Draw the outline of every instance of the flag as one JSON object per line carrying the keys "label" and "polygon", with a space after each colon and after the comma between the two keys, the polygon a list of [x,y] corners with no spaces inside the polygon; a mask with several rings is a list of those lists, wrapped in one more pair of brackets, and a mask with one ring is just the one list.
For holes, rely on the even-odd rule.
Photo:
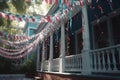
{"label": "flag", "polygon": [[49,14],[47,17],[48,22],[52,23],[50,22],[52,22],[51,17]]}
{"label": "flag", "polygon": [[59,0],[55,0],[55,3],[57,6],[59,2],[57,1]]}
{"label": "flag", "polygon": [[2,13],[0,11],[0,17],[2,17]]}

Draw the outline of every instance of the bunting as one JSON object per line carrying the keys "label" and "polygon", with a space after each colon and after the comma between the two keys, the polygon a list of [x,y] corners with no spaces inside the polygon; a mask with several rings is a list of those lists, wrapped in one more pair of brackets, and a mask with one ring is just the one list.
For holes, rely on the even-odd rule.
{"label": "bunting", "polygon": [[[1,42],[5,43],[5,45],[9,45],[15,48],[13,49],[7,49],[0,47],[0,55],[6,57],[6,58],[15,59],[19,58],[24,57],[28,54],[34,49],[36,48],[37,44],[45,38],[47,34],[49,34],[50,31],[54,31],[57,30],[58,26],[57,27],[54,25],[59,24],[60,24],[61,18],[60,16],[64,14],[66,16],[68,12],[70,21],[69,25],[70,24],[71,31],[72,29],[72,19],[73,13],[72,15],[73,9],[73,7],[78,6],[78,5],[82,7],[86,4],[85,3],[84,0],[80,0],[75,2],[74,4],[73,1],[74,0],[44,0],[49,4],[53,4],[54,1],[55,4],[59,4],[60,10],[61,10],[63,11],[58,11],[54,16],[50,15],[48,15],[45,17],[41,17],[39,22],[49,22],[51,25],[48,27],[44,28],[41,32],[37,34],[32,37],[27,36],[15,35],[8,34],[1,31],[0,32],[0,37],[1,37],[4,39],[0,39]],[[28,22],[28,21],[32,21],[33,22],[37,21],[36,17],[32,16],[21,15],[17,15],[6,13],[0,12],[0,17],[5,18],[8,20],[15,20],[22,21],[24,20]],[[102,6],[98,4],[97,6],[92,6],[91,9],[95,9],[93,8],[97,7],[103,15],[104,12],[104,10],[103,6]],[[108,1],[110,6],[111,6],[111,10],[113,8],[112,4],[113,6],[112,0],[106,0]],[[8,38],[13,38],[13,41],[8,41],[6,40],[5,42],[4,38]],[[84,25],[84,15],[82,15],[83,21],[82,20],[82,25],[83,27]],[[88,5],[89,4],[92,4],[92,0],[87,0]],[[82,27],[82,32],[84,32],[84,28]],[[69,36],[68,35],[67,39],[70,40]],[[98,0],[95,2],[97,3],[100,1]],[[97,18],[99,17],[95,14],[94,16],[98,17]]]}

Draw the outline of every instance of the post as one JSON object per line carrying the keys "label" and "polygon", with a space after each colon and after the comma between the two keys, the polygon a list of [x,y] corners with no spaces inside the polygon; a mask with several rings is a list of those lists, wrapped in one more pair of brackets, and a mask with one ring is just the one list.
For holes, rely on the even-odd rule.
{"label": "post", "polygon": [[45,55],[45,42],[43,41],[42,53],[42,57],[41,66],[41,73],[43,71],[44,67]]}
{"label": "post", "polygon": [[83,61],[82,59],[83,70],[82,74],[89,75],[87,74],[91,74],[91,72],[90,63],[91,63],[90,60],[91,62],[89,53],[90,49],[90,37],[89,33],[90,35],[89,30],[89,25],[88,20],[87,7],[86,0],[82,0],[84,1],[84,5],[82,7],[82,21],[83,35],[82,33],[83,37],[83,44],[82,57]]}
{"label": "post", "polygon": [[40,45],[38,43],[37,52],[37,63],[36,68],[38,72],[39,70],[40,66],[39,62],[40,64],[40,51],[39,53],[40,46],[39,48]]}
{"label": "post", "polygon": [[64,72],[65,64],[65,28],[64,23],[65,22],[61,21],[61,42],[60,55],[60,64],[59,62],[60,66],[59,71],[60,73]]}
{"label": "post", "polygon": [[51,72],[52,70],[52,65],[53,53],[53,33],[51,33],[50,38],[50,48],[49,61],[49,67],[48,71]]}

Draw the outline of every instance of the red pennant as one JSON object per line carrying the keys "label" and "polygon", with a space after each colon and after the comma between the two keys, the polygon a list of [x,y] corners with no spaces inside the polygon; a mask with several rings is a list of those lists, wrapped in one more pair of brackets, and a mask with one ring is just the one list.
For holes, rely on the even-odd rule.
{"label": "red pennant", "polygon": [[50,15],[48,15],[47,18],[48,22],[52,22]]}
{"label": "red pennant", "polygon": [[24,0],[27,2],[31,2],[31,0]]}
{"label": "red pennant", "polygon": [[89,5],[92,4],[92,0],[87,0],[87,2]]}
{"label": "red pennant", "polygon": [[0,30],[0,36],[2,36],[2,32]]}
{"label": "red pennant", "polygon": [[49,0],[49,4],[52,4],[52,0]]}
{"label": "red pennant", "polygon": [[14,40],[17,40],[18,38],[18,36],[14,36]]}
{"label": "red pennant", "polygon": [[58,0],[55,0],[55,4],[58,5]]}
{"label": "red pennant", "polygon": [[101,6],[99,4],[98,7],[100,9],[101,13],[105,13],[104,12]]}
{"label": "red pennant", "polygon": [[12,20],[16,20],[16,17],[14,16],[12,16]]}
{"label": "red pennant", "polygon": [[2,13],[0,11],[0,17],[2,17]]}
{"label": "red pennant", "polygon": [[84,26],[82,26],[82,34],[84,31]]}
{"label": "red pennant", "polygon": [[9,40],[11,37],[10,33],[8,36]]}
{"label": "red pennant", "polygon": [[19,21],[22,21],[22,18],[20,16]]}
{"label": "red pennant", "polygon": [[84,0],[80,0],[80,5],[83,6],[84,6]]}
{"label": "red pennant", "polygon": [[41,20],[41,22],[46,22],[46,19],[42,17]]}
{"label": "red pennant", "polygon": [[32,21],[35,22],[35,18],[32,18]]}
{"label": "red pennant", "polygon": [[63,3],[68,3],[68,0],[63,0]]}
{"label": "red pennant", "polygon": [[5,15],[5,16],[8,21],[10,18],[8,14]]}
{"label": "red pennant", "polygon": [[48,3],[48,0],[45,0],[46,3]]}
{"label": "red pennant", "polygon": [[26,21],[29,22],[29,18],[26,18]]}

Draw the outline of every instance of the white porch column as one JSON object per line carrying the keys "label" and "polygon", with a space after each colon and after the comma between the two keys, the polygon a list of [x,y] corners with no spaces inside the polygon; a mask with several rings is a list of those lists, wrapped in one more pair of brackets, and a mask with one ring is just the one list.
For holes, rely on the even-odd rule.
{"label": "white porch column", "polygon": [[49,61],[49,65],[48,70],[49,72],[52,71],[52,66],[55,66],[53,65],[52,65],[53,53],[53,33],[51,33],[50,38],[50,48]]}
{"label": "white porch column", "polygon": [[64,23],[65,22],[61,21],[61,42],[60,55],[60,64],[59,62],[60,66],[59,71],[60,73],[64,72],[65,62],[65,28]]}
{"label": "white porch column", "polygon": [[43,41],[42,53],[42,57],[41,66],[41,73],[43,71],[45,58],[45,42]]}
{"label": "white porch column", "polygon": [[88,17],[87,6],[86,1],[88,0],[82,0],[84,1],[84,5],[82,7],[82,25],[83,31],[82,29],[83,33],[83,45],[82,58],[83,59],[82,62],[83,66],[83,70],[82,74],[89,75],[87,74],[91,74],[90,65],[90,60],[91,62],[89,54],[90,46],[90,41],[89,28]]}
{"label": "white porch column", "polygon": [[40,46],[39,48],[40,45],[38,43],[37,50],[37,63],[36,68],[38,72],[39,70],[40,66],[39,62],[40,64],[40,51],[39,53]]}

